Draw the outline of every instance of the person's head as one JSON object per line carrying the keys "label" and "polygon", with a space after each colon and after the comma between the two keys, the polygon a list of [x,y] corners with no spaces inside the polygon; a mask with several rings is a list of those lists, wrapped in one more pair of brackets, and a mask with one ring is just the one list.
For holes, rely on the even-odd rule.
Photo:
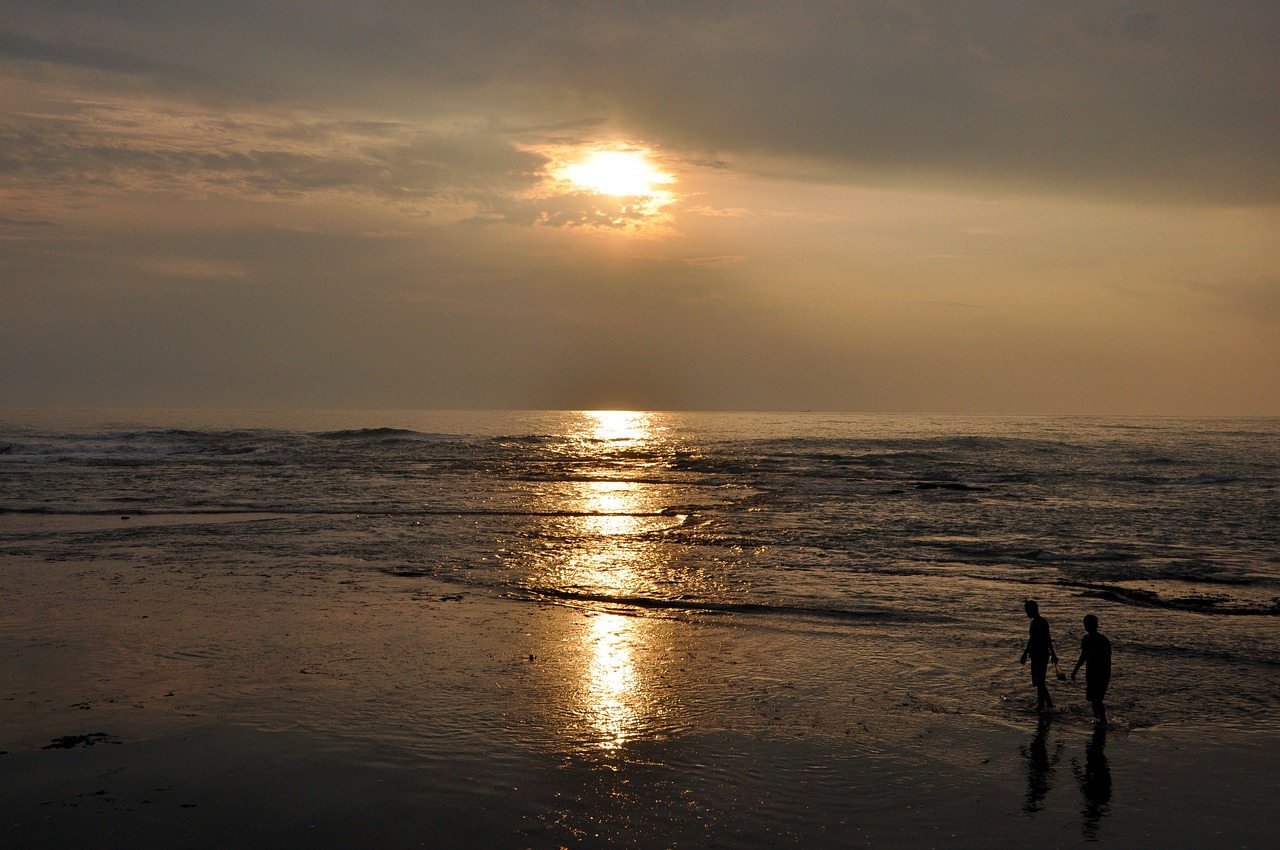
{"label": "person's head", "polygon": [[1038,603],[1033,600],[1027,600],[1024,605],[1024,609],[1028,617],[1033,618],[1038,617]]}
{"label": "person's head", "polygon": [[1090,633],[1096,632],[1098,627],[1098,618],[1094,615],[1090,614],[1085,616],[1083,619],[1083,624],[1086,631]]}

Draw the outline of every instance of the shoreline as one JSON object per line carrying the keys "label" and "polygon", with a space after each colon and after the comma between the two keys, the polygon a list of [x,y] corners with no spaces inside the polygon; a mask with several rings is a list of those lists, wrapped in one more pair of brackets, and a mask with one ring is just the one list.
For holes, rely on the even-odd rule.
{"label": "shoreline", "polygon": [[[525,602],[353,568],[264,573],[233,565],[224,572],[189,571],[181,564],[75,561],[40,563],[0,557],[0,682],[0,836],[11,846],[182,846],[719,847],[983,847],[1027,842],[1055,848],[1097,843],[1262,847],[1280,828],[1271,800],[1280,733],[1156,726],[1108,733],[1100,746],[1087,719],[1074,709],[1044,724],[1016,710],[977,712],[898,686],[901,651],[870,627],[804,633],[744,624],[742,618],[630,616],[615,608]],[[57,739],[98,733],[109,739],[47,750]],[[1034,700],[1022,686],[1010,699]]]}

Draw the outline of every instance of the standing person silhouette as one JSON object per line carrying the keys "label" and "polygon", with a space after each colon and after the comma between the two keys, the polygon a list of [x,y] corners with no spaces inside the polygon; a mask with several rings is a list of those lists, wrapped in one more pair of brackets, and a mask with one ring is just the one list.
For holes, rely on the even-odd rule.
{"label": "standing person silhouette", "polygon": [[1082,665],[1086,667],[1086,698],[1090,701],[1096,721],[1102,724],[1108,723],[1103,700],[1111,677],[1111,645],[1109,640],[1098,631],[1098,618],[1091,614],[1084,617],[1083,622],[1086,632],[1081,641],[1081,654],[1071,674],[1072,681],[1076,680],[1076,675]]}
{"label": "standing person silhouette", "polygon": [[1046,685],[1046,676],[1048,664],[1051,659],[1056,665],[1058,659],[1053,646],[1048,622],[1039,614],[1037,601],[1027,600],[1024,606],[1025,614],[1031,619],[1028,642],[1019,663],[1024,664],[1031,658],[1031,679],[1037,690],[1037,712],[1044,713],[1047,708],[1053,708],[1053,703]]}

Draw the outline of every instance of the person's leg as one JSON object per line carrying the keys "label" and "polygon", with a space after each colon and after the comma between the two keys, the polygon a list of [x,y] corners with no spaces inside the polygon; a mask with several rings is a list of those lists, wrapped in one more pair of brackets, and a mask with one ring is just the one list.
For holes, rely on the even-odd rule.
{"label": "person's leg", "polygon": [[1038,659],[1032,658],[1031,667],[1032,680],[1037,690],[1037,711],[1043,711],[1047,707],[1052,707],[1053,703],[1046,685],[1048,658]]}
{"label": "person's leg", "polygon": [[1091,704],[1094,715],[1096,720],[1101,723],[1106,723],[1106,714],[1103,699],[1106,689],[1106,683],[1102,683],[1086,679],[1086,695]]}

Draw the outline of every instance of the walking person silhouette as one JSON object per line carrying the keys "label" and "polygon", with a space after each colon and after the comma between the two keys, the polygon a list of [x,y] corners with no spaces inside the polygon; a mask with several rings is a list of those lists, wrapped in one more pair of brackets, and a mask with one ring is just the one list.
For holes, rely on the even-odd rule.
{"label": "walking person silhouette", "polygon": [[1037,712],[1042,713],[1054,706],[1046,685],[1046,674],[1050,659],[1056,664],[1058,660],[1053,645],[1047,620],[1040,616],[1037,602],[1028,599],[1024,606],[1025,614],[1031,619],[1028,642],[1019,663],[1024,664],[1031,658],[1031,680],[1037,691]]}
{"label": "walking person silhouette", "polygon": [[1090,701],[1096,721],[1101,724],[1107,724],[1107,717],[1103,700],[1109,684],[1111,673],[1111,643],[1098,629],[1098,618],[1091,614],[1084,617],[1083,622],[1086,633],[1082,638],[1080,656],[1071,674],[1071,680],[1075,681],[1077,673],[1082,665],[1086,667],[1086,698]]}

